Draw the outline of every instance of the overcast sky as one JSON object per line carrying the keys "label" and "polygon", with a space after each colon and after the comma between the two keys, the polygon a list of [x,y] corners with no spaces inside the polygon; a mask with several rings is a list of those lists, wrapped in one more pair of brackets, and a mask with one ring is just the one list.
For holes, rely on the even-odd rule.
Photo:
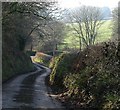
{"label": "overcast sky", "polygon": [[102,7],[107,6],[112,9],[112,8],[117,7],[118,3],[118,1],[120,1],[120,0],[62,0],[58,0],[59,4],[60,7],[65,8],[73,8],[77,7],[81,5],[88,5]]}

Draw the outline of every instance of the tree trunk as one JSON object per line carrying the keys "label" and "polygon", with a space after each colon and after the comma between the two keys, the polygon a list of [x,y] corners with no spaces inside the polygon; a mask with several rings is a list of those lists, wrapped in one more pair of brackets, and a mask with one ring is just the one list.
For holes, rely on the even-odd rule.
{"label": "tree trunk", "polygon": [[55,56],[56,45],[54,41],[53,52],[53,56]]}
{"label": "tree trunk", "polygon": [[79,46],[80,52],[82,49],[81,37],[79,37]]}
{"label": "tree trunk", "polygon": [[31,43],[30,51],[34,50],[33,49],[33,44]]}

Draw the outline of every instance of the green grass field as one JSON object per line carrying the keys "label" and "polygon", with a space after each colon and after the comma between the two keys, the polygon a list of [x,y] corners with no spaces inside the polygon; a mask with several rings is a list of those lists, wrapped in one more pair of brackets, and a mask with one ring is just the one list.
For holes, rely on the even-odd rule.
{"label": "green grass field", "polygon": [[101,27],[99,30],[98,35],[96,39],[96,41],[97,43],[102,42],[104,42],[110,40],[112,37],[112,20],[109,20],[105,21],[105,22]]}
{"label": "green grass field", "polygon": [[[107,20],[103,23],[105,24],[101,24],[103,25],[101,26],[98,32],[98,35],[97,35],[95,43],[105,42],[110,40],[112,37],[112,20]],[[78,37],[75,36],[74,31],[75,30],[70,30],[70,32],[69,30],[66,36],[65,35],[64,43],[68,44],[66,45],[62,45],[58,47],[61,49],[65,47],[74,48],[79,48],[79,41]],[[71,26],[69,27],[72,29]],[[67,24],[68,26],[70,25],[68,24]]]}

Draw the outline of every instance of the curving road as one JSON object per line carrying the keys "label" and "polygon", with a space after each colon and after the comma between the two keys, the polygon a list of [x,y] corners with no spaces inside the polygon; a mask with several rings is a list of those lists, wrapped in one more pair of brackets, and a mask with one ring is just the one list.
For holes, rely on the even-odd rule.
{"label": "curving road", "polygon": [[38,64],[35,64],[35,65],[37,68],[38,69],[34,72],[29,73],[25,74],[23,74],[8,82],[4,84],[3,83],[2,94],[2,106],[3,110],[5,110],[7,108],[21,108],[21,110],[26,110],[26,108],[37,108],[41,109],[41,108],[46,110],[47,109],[61,109],[63,110],[65,108],[61,105],[62,104],[53,98],[55,97],[50,97],[48,90],[48,87],[46,87],[45,82],[45,77],[50,73],[50,69],[46,67],[42,66]]}

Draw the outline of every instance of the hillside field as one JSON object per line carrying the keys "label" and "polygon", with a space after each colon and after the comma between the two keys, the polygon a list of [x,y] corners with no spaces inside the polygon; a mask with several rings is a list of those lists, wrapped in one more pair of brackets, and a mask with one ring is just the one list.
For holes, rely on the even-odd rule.
{"label": "hillside field", "polygon": [[[108,20],[104,21],[104,22],[100,28],[98,34],[96,38],[96,41],[94,42],[98,43],[108,41],[112,38],[112,20]],[[65,45],[61,45],[60,44],[59,49],[68,48],[79,48],[79,39],[75,36],[74,32],[75,31],[71,29],[73,28],[69,25],[71,24],[66,24],[71,28],[66,30],[68,30],[68,31],[65,37],[64,41]]]}

